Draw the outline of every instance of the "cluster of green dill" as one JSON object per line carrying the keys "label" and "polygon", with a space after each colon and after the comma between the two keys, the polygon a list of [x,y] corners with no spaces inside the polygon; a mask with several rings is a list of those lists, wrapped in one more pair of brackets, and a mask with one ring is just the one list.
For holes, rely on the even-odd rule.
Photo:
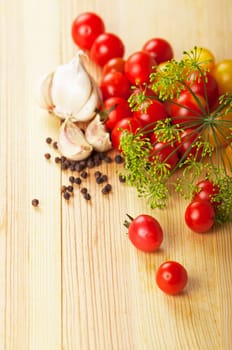
{"label": "cluster of green dill", "polygon": [[[220,223],[232,220],[232,160],[228,158],[226,166],[224,153],[225,147],[221,147],[221,138],[228,138],[228,130],[232,132],[232,120],[220,117],[232,112],[232,93],[227,93],[219,98],[218,107],[211,113],[206,92],[207,74],[208,70],[200,59],[200,51],[196,46],[192,51],[185,53],[185,58],[179,61],[173,59],[168,62],[162,70],[157,69],[151,74],[149,88],[153,90],[157,99],[163,102],[168,101],[173,103],[183,90],[188,90],[202,111],[202,116],[192,123],[172,124],[171,119],[161,120],[140,130],[135,134],[127,130],[122,133],[120,145],[125,161],[125,171],[124,176],[128,184],[136,188],[140,197],[145,197],[151,208],[165,208],[171,194],[175,191],[179,193],[186,199],[191,200],[198,190],[197,181],[202,178],[209,179],[219,186],[221,192],[213,199],[220,203],[217,210],[216,219]],[[163,142],[170,145],[175,145],[175,152],[180,146],[180,136],[184,129],[193,127],[193,132],[198,132],[199,136],[191,143],[190,148],[178,161],[173,170],[166,161],[160,161],[159,155],[151,157],[152,144],[146,135],[152,131],[156,134],[157,142]],[[130,106],[132,110],[146,109],[153,97],[146,95],[147,85],[136,87],[129,99]],[[206,107],[204,107],[196,94],[192,91],[191,86],[198,77],[203,78],[205,93]],[[212,133],[215,145],[211,144],[210,140],[202,136],[208,129]],[[191,154],[191,148],[197,150]],[[174,172],[179,175],[173,177]],[[191,74],[192,80],[188,81]],[[230,142],[228,147],[232,147]]]}

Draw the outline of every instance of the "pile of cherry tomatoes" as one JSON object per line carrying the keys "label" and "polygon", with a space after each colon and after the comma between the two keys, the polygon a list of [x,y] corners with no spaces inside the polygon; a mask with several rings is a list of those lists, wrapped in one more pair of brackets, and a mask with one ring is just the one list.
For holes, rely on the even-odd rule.
{"label": "pile of cherry tomatoes", "polygon": [[[159,120],[165,120],[168,116],[172,118],[172,123],[183,123],[189,119],[189,109],[191,109],[193,121],[195,117],[200,115],[202,111],[196,101],[188,91],[182,91],[179,97],[172,103],[164,103],[155,98],[151,100],[146,112],[142,110],[132,111],[127,100],[133,92],[132,87],[141,86],[145,83],[149,86],[150,76],[155,67],[162,70],[168,60],[171,60],[174,56],[173,48],[169,42],[162,38],[150,38],[139,50],[124,59],[125,47],[122,39],[115,34],[106,31],[104,22],[101,17],[94,13],[86,12],[76,17],[72,24],[72,37],[75,44],[81,49],[85,50],[93,61],[102,68],[102,76],[100,84],[103,100],[102,110],[107,116],[105,123],[107,129],[110,133],[114,149],[120,151],[120,139],[122,132],[126,129],[136,133],[140,129]],[[189,78],[191,88],[209,114],[218,106],[219,95],[232,91],[232,59],[227,59],[216,63],[214,55],[207,48],[202,48],[198,53],[208,69],[205,86],[200,76],[193,81]],[[207,179],[198,183],[199,190],[192,201],[186,208],[185,221],[188,227],[195,232],[204,233],[211,229],[215,220],[215,213],[218,203],[213,200],[214,195],[218,194],[219,189]],[[134,219],[128,227],[129,238],[136,247],[144,251],[152,251],[158,249],[163,239],[162,229],[155,219],[142,214],[138,219]],[[175,262],[167,262],[157,271],[157,283],[162,290],[170,294],[175,294],[184,288],[187,282],[187,273],[183,266]],[[155,133],[148,134],[154,147],[153,154],[160,157],[161,161],[167,158],[167,153],[173,155],[168,160],[170,167],[174,168],[181,156],[185,155],[191,143],[198,137],[198,133],[192,133],[192,128],[186,128],[181,136],[181,140],[178,146],[178,152],[173,152],[176,146],[165,145],[161,142],[155,142]],[[227,145],[232,141],[232,133],[229,138],[221,140],[222,146],[226,148],[225,154],[228,158],[232,157],[232,147]],[[154,92],[146,87],[146,94],[154,97]],[[232,119],[232,113],[230,113],[219,118]],[[210,142],[214,143],[214,137],[209,135]]]}

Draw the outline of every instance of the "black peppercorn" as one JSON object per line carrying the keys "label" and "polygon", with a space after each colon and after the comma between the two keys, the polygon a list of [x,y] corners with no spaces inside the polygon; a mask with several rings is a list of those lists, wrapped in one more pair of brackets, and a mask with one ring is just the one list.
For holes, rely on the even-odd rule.
{"label": "black peppercorn", "polygon": [[45,153],[44,155],[45,159],[49,160],[51,158],[51,154],[49,153]]}
{"label": "black peppercorn", "polygon": [[80,185],[82,181],[80,177],[78,177],[74,179],[75,184],[76,184]]}
{"label": "black peppercorn", "polygon": [[47,137],[46,139],[46,143],[49,144],[53,143],[52,142],[52,138],[51,137]]}
{"label": "black peppercorn", "polygon": [[75,177],[74,176],[70,176],[69,179],[70,183],[74,183],[75,181]]}
{"label": "black peppercorn", "polygon": [[65,200],[69,200],[71,196],[69,192],[68,193],[67,191],[63,193],[63,196]]}
{"label": "black peppercorn", "polygon": [[39,200],[37,199],[33,199],[32,202],[31,202],[34,207],[37,207],[39,204]]}
{"label": "black peppercorn", "polygon": [[88,192],[84,194],[84,199],[89,200],[91,199],[91,196]]}

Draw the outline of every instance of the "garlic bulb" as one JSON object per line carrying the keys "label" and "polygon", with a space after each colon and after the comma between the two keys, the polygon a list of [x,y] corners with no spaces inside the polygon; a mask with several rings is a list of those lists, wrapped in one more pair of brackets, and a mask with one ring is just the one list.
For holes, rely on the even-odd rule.
{"label": "garlic bulb", "polygon": [[72,160],[82,160],[86,158],[92,153],[93,147],[86,140],[84,136],[84,134],[78,126],[70,120],[66,119],[62,124],[60,128],[58,139],[58,147],[62,155]]}
{"label": "garlic bulb", "polygon": [[54,73],[51,73],[42,78],[40,88],[39,95],[40,106],[52,112],[57,116],[63,119],[70,118],[75,121],[89,121],[94,117],[96,108],[98,107],[101,101],[101,96],[99,88],[84,66],[81,56],[83,51],[78,51],[77,55],[68,63],[63,65],[58,66]]}
{"label": "garlic bulb", "polygon": [[112,144],[110,139],[110,135],[107,131],[105,125],[101,120],[99,114],[97,114],[93,120],[89,123],[85,131],[85,136],[88,143],[92,145],[95,150],[99,152],[104,152],[109,150],[112,148]]}

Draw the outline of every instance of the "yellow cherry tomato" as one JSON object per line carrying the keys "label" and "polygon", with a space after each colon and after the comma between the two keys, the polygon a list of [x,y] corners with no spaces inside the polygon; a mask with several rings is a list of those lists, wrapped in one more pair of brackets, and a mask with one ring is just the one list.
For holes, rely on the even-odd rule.
{"label": "yellow cherry tomato", "polygon": [[212,71],[212,74],[217,82],[218,86],[219,94],[224,94],[228,92],[232,92],[232,59],[225,59],[215,64],[215,65]]}
{"label": "yellow cherry tomato", "polygon": [[[202,67],[206,68],[210,71],[212,70],[215,64],[215,58],[213,54],[209,49],[202,47],[197,47],[197,48],[193,50],[194,54],[195,58],[196,56],[197,61],[200,65]],[[183,57],[183,59],[189,59],[189,58],[188,54],[184,54]],[[192,58],[192,55],[189,51],[189,53],[191,56]]]}
{"label": "yellow cherry tomato", "polygon": [[210,143],[213,147],[217,147],[226,146],[231,142],[232,142],[232,112],[225,114],[222,113],[215,118],[214,120],[213,127],[209,125],[204,131],[203,130],[202,136],[204,140],[210,142]]}

